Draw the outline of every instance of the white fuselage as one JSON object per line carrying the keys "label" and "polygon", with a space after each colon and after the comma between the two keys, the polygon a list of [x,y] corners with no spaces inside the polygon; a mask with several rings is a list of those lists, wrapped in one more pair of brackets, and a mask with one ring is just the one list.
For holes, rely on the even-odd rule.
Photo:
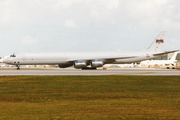
{"label": "white fuselage", "polygon": [[[153,53],[146,53],[148,52],[144,51],[142,52],[133,52],[128,53],[126,52],[122,53],[118,52],[74,52],[56,53],[23,53],[15,54],[15,56],[13,57],[7,56],[2,59],[4,63],[8,64],[17,65],[40,65],[45,64],[49,65],[60,64],[65,64],[69,62],[70,61],[76,61],[97,60],[97,59],[100,60],[106,58],[114,58],[130,56],[136,56],[132,58],[122,59],[117,59],[114,61],[105,61],[104,64],[109,63],[114,64],[123,63],[127,63],[138,62],[144,60],[153,59],[151,58],[156,58],[157,56],[156,57],[151,54]],[[147,55],[148,54],[148,57]]]}

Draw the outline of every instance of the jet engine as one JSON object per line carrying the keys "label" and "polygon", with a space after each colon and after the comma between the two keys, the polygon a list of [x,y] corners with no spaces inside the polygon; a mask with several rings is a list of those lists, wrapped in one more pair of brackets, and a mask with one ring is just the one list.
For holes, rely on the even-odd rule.
{"label": "jet engine", "polygon": [[58,64],[59,68],[65,68],[69,67],[73,65],[72,63],[67,63],[65,64]]}
{"label": "jet engine", "polygon": [[86,68],[87,67],[87,63],[84,61],[77,61],[75,62],[74,63],[74,68],[78,69],[82,68]]}
{"label": "jet engine", "polygon": [[103,61],[97,60],[92,60],[91,62],[91,66],[92,68],[101,67],[103,66]]}

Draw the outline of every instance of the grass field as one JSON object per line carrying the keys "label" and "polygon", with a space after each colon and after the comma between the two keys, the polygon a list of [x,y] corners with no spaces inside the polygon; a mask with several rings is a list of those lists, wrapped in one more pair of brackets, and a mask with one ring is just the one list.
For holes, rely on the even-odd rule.
{"label": "grass field", "polygon": [[103,120],[112,120],[119,119],[132,120],[137,119],[135,120],[166,119],[180,119],[180,76],[0,76],[0,119],[11,119],[15,120],[24,119],[30,120],[39,119],[47,119],[51,120],[56,119],[75,119],[96,120],[94,119]]}

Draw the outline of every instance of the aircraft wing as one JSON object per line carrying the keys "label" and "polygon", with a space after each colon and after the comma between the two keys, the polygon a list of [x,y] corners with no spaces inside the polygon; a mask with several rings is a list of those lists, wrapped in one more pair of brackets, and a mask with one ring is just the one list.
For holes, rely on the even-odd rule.
{"label": "aircraft wing", "polygon": [[78,59],[68,60],[68,62],[82,61],[89,61],[96,60],[109,61],[115,61],[117,59],[125,59],[139,57],[137,56],[128,56],[126,57],[114,57],[110,58],[112,57],[108,58],[99,58],[85,59]]}
{"label": "aircraft wing", "polygon": [[160,53],[154,54],[152,55],[155,56],[159,56],[167,54],[172,53],[179,51],[180,50],[174,50],[172,51],[168,51]]}

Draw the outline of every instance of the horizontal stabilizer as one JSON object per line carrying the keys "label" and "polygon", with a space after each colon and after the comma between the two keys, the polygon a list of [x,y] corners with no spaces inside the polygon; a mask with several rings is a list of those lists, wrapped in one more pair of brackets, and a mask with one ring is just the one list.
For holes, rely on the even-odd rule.
{"label": "horizontal stabilizer", "polygon": [[179,51],[180,50],[174,50],[172,51],[168,51],[160,53],[154,54],[152,55],[155,56],[159,56],[167,54],[172,53]]}

